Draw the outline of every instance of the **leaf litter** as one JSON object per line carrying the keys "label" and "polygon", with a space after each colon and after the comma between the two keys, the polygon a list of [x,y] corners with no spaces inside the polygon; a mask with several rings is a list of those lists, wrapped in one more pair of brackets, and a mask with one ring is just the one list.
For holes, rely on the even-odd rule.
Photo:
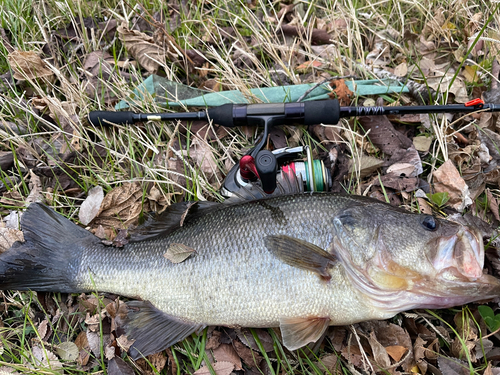
{"label": "leaf litter", "polygon": [[[464,16],[438,4],[431,6],[433,17],[422,17],[421,34],[415,34],[414,22],[377,24],[380,18],[361,11],[358,20],[351,19],[341,3],[335,16],[296,4],[280,4],[271,12],[252,1],[243,9],[257,27],[254,31],[227,12],[227,19],[210,26],[211,3],[202,4],[208,19],[183,35],[194,11],[181,2],[169,1],[163,10],[150,15],[142,5],[126,12],[101,8],[105,18],[76,16],[70,21],[61,19],[52,30],[43,25],[45,38],[35,41],[29,49],[15,41],[11,29],[1,35],[8,54],[4,57],[13,72],[12,82],[24,97],[2,101],[0,210],[3,218],[18,215],[30,201],[45,200],[74,219],[77,212],[80,222],[110,245],[121,247],[128,241],[128,230],[139,224],[146,212],[163,212],[174,200],[194,198],[213,200],[225,174],[251,146],[258,131],[250,128],[230,130],[199,124],[137,124],[138,133],[126,128],[91,129],[84,119],[90,109],[109,109],[119,100],[130,97],[131,89],[151,74],[160,74],[188,85],[216,91],[251,88],[276,84],[330,81],[331,94],[344,104],[412,105],[431,100],[462,104],[475,97],[498,103],[498,35],[489,29],[466,57],[465,53],[488,18],[487,10]],[[273,129],[271,141],[276,149],[289,143],[304,144],[304,131],[313,141],[313,152],[332,170],[333,190],[363,194],[419,211],[482,224],[487,242],[487,272],[500,276],[499,250],[495,232],[499,224],[500,170],[500,128],[497,115],[482,112],[462,117],[446,115],[367,117],[345,121],[337,127],[318,125],[303,130]],[[28,304],[17,294],[4,293],[6,315],[12,318],[15,309],[25,306],[41,341],[32,334],[31,357],[25,368],[50,368],[54,371],[93,371],[102,363],[109,374],[150,373],[157,371],[228,374],[237,371],[269,373],[268,363],[299,364],[297,354],[276,351],[280,335],[275,330],[218,328],[209,332],[206,347],[211,362],[196,368],[185,364],[191,353],[182,352],[182,344],[131,364],[124,354],[132,345],[113,320],[122,301],[115,296],[54,296],[47,300],[39,292],[38,303]],[[438,312],[440,320],[422,311],[400,314],[391,322],[367,322],[348,327],[330,327],[314,361],[320,372],[356,371],[434,374],[468,373],[471,367],[488,375],[500,372],[499,338],[489,330],[499,318],[498,306],[490,302],[491,311],[481,313],[476,304],[463,308],[460,313]],[[409,87],[411,93],[358,99],[338,76],[399,79]],[[0,225],[0,248],[5,249],[23,238],[15,224]],[[195,250],[176,243],[165,251],[176,262],[196,255]],[[152,97],[135,100],[133,109],[144,112],[162,112]],[[446,193],[448,198],[438,201],[436,194]],[[352,52],[346,53],[345,46],[354,44]],[[349,34],[360,29],[367,35]],[[316,14],[308,25],[310,11]]]}

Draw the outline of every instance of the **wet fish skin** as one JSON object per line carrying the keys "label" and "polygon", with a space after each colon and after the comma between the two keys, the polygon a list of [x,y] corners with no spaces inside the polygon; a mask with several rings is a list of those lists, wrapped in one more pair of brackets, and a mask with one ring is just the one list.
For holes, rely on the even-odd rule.
{"label": "wet fish skin", "polygon": [[[154,238],[128,244],[122,249],[106,247],[96,237],[42,205],[31,205],[21,220],[26,242],[15,246],[0,256],[0,289],[76,292],[102,291],[140,298],[149,302],[134,302],[121,312],[122,323],[136,342],[131,352],[134,357],[159,351],[207,325],[263,327],[281,327],[285,346],[294,349],[317,339],[329,324],[343,325],[371,319],[386,319],[401,311],[421,307],[448,307],[498,295],[500,284],[496,279],[482,274],[484,250],[480,237],[474,229],[435,218],[436,230],[430,230],[423,225],[424,215],[416,215],[364,197],[327,194],[301,194],[220,207],[189,216],[183,226],[174,230],[167,226]],[[163,256],[171,243],[180,243],[197,251],[183,262],[174,265]],[[306,265],[318,261],[323,272]]]}

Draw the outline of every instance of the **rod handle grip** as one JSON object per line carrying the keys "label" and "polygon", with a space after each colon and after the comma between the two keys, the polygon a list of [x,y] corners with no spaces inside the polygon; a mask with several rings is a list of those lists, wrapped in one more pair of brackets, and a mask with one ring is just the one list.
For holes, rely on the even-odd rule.
{"label": "rod handle grip", "polygon": [[328,124],[333,125],[338,123],[340,118],[340,105],[338,99],[329,100],[311,101],[304,102],[304,125]]}
{"label": "rod handle grip", "polygon": [[226,104],[208,109],[208,116],[215,124],[226,127],[234,127],[233,114],[233,104],[231,103]]}
{"label": "rod handle grip", "polygon": [[91,124],[95,126],[102,126],[115,124],[118,125],[129,125],[134,124],[137,116],[134,112],[128,111],[121,111],[117,112],[109,111],[91,111],[88,116],[88,119]]}

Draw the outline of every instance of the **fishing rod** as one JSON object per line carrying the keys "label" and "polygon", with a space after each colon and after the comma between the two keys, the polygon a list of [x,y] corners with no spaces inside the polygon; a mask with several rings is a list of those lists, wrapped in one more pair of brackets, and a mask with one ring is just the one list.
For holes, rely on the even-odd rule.
{"label": "fishing rod", "polygon": [[[355,106],[340,106],[338,99],[332,100],[312,101],[295,103],[227,104],[201,111],[177,113],[137,113],[129,111],[118,112],[104,111],[89,112],[88,119],[92,125],[131,125],[138,122],[153,121],[194,120],[211,121],[216,124],[226,127],[249,126],[264,126],[264,132],[258,144],[250,150],[228,174],[221,191],[223,195],[228,196],[246,184],[259,180],[265,193],[272,193],[276,188],[276,177],[280,166],[287,165],[287,170],[300,175],[306,185],[306,189],[312,191],[328,190],[332,178],[320,160],[313,160],[310,150],[306,148],[287,148],[271,151],[263,150],[272,126],[287,125],[337,124],[341,118],[347,118],[357,116],[370,116],[445,113],[470,113],[478,111],[493,112],[500,112],[500,104],[485,103],[480,99],[475,99],[463,104],[419,106],[375,106],[371,107]],[[308,160],[303,163],[289,163],[304,151]]]}
{"label": "fishing rod", "polygon": [[235,104],[226,104],[216,107],[210,108],[205,111],[177,113],[136,113],[129,111],[116,112],[108,111],[90,111],[88,118],[91,124],[96,126],[109,124],[124,125],[130,125],[138,122],[151,121],[196,120],[209,121],[225,127],[233,127],[247,125],[261,124],[266,117],[272,117],[273,125],[289,125],[300,124],[304,125],[327,124],[336,124],[342,118],[357,116],[367,116],[439,113],[469,113],[481,110],[489,112],[500,112],[500,104],[486,104],[480,99],[475,99],[464,104],[417,106],[374,106],[370,107],[356,106],[340,106],[337,99],[294,103]]}

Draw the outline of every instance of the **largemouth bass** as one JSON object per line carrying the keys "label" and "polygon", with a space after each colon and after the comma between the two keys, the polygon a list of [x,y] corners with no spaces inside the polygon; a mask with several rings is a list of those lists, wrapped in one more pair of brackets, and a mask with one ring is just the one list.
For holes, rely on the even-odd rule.
{"label": "largemouth bass", "polygon": [[[329,325],[344,325],[374,319],[387,319],[402,311],[418,308],[444,308],[499,296],[500,281],[483,273],[484,249],[481,236],[475,229],[427,215],[414,214],[368,198],[320,193],[292,195],[231,205],[180,203],[169,207],[167,215],[150,226],[140,241],[129,243],[122,248],[106,247],[97,237],[41,204],[31,204],[20,221],[26,242],[16,244],[0,256],[0,290],[9,289],[76,293],[96,291],[113,293],[143,300],[129,302],[119,317],[129,337],[135,340],[129,354],[134,358],[160,351],[209,325],[252,327],[280,327],[284,345],[292,351],[319,339]],[[174,263],[164,257],[169,248],[181,246],[195,251],[181,263]]]}

